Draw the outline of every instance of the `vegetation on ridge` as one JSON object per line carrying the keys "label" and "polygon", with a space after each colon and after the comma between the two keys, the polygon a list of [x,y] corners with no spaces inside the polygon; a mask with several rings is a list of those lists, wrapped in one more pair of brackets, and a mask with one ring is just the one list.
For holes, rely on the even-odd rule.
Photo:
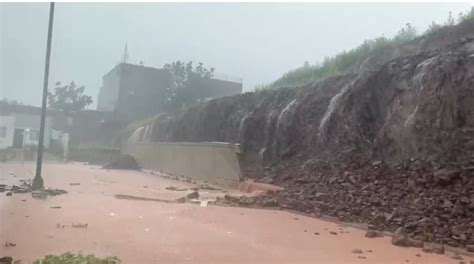
{"label": "vegetation on ridge", "polygon": [[468,12],[458,14],[457,24],[450,11],[447,21],[442,25],[437,24],[433,21],[428,28],[423,34],[419,35],[416,29],[409,23],[403,28],[392,38],[380,37],[369,40],[365,40],[362,44],[355,48],[348,51],[344,51],[332,57],[326,57],[322,63],[311,64],[306,61],[301,67],[291,70],[272,83],[267,85],[260,85],[255,88],[256,90],[275,89],[286,87],[298,87],[317,82],[321,80],[329,77],[352,73],[357,73],[359,69],[358,65],[371,56],[375,61],[383,61],[384,56],[386,51],[411,41],[420,36],[428,35],[444,27],[453,26],[467,20],[474,19],[474,7]]}

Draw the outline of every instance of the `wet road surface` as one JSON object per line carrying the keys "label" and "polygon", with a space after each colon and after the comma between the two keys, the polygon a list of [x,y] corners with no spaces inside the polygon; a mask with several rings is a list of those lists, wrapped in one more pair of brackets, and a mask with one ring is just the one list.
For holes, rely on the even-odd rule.
{"label": "wet road surface", "polygon": [[[135,171],[107,171],[94,166],[76,164],[46,164],[44,168],[45,186],[67,190],[68,194],[48,198],[44,200],[33,199],[30,194],[14,194],[10,197],[0,192],[0,256],[9,256],[29,262],[48,254],[60,254],[68,251],[101,256],[117,256],[125,263],[318,263],[431,263],[448,264],[461,262],[446,255],[428,254],[416,248],[402,248],[391,245],[389,237],[377,238],[364,238],[365,231],[283,211],[213,206],[202,207],[195,204],[182,204],[120,199],[116,199],[114,195],[121,194],[168,200],[173,200],[184,196],[189,191],[175,191],[165,190],[168,185],[186,189],[195,185],[168,179],[147,173]],[[33,177],[34,164],[26,164],[23,169],[19,164],[0,164],[0,183]],[[202,195],[210,198],[224,194],[219,191],[201,191]],[[6,241],[16,243],[16,247],[3,247]],[[464,257],[464,262],[469,264],[474,258]],[[354,249],[360,249],[363,254],[353,254]],[[87,224],[87,228],[78,228],[78,224]]]}

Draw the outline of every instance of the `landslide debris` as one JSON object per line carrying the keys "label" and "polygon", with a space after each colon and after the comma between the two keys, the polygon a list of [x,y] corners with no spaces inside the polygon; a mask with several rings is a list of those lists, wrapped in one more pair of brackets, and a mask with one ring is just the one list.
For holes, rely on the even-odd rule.
{"label": "landslide debris", "polygon": [[121,170],[140,170],[140,166],[133,156],[126,154],[125,155],[121,155],[113,161],[107,165],[103,166],[104,169]]}
{"label": "landslide debris", "polygon": [[152,129],[148,141],[223,141],[241,143],[240,160],[245,176],[284,187],[284,190],[257,197],[236,199],[229,197],[223,200],[228,203],[240,205],[264,205],[267,200],[272,205],[318,215],[329,215],[344,221],[369,223],[381,231],[387,230],[393,232],[402,226],[405,237],[417,240],[471,248],[474,242],[474,38],[466,37],[448,45],[439,45],[432,49],[396,58],[374,69],[359,74],[330,78],[309,86],[265,91],[215,99],[176,115],[169,115],[148,124]]}

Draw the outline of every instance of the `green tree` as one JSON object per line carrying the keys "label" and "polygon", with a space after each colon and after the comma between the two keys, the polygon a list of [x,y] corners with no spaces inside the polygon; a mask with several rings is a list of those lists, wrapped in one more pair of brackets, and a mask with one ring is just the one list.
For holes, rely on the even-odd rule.
{"label": "green tree", "polygon": [[50,108],[61,111],[67,115],[84,110],[86,106],[90,105],[92,102],[92,97],[84,94],[85,86],[76,86],[73,80],[70,84],[62,85],[61,86],[61,82],[56,82],[56,86],[53,93],[48,92],[48,101]]}
{"label": "green tree", "polygon": [[170,64],[166,64],[163,68],[164,70],[168,71],[171,77],[171,81],[169,86],[166,90],[165,98],[166,97],[165,106],[167,110],[179,110],[185,107],[188,107],[205,99],[205,80],[212,78],[214,73],[214,68],[206,68],[203,63],[199,63],[195,68],[192,61],[186,63],[181,61],[177,61]]}

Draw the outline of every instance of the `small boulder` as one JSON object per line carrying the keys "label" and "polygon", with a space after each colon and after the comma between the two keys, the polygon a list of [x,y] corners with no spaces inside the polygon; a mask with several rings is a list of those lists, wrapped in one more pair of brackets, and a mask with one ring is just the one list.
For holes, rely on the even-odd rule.
{"label": "small boulder", "polygon": [[140,166],[133,156],[129,155],[121,155],[118,157],[112,162],[108,164],[103,167],[104,169],[121,170],[140,170]]}
{"label": "small boulder", "polygon": [[432,253],[433,251],[433,250],[430,244],[425,243],[423,246],[422,251],[428,253]]}
{"label": "small boulder", "polygon": [[192,192],[186,195],[186,198],[189,199],[198,199],[199,197],[199,192],[195,191],[193,192]]}
{"label": "small boulder", "polygon": [[176,202],[181,203],[185,203],[186,202],[186,198],[185,197],[181,197],[181,198],[176,199]]}
{"label": "small boulder", "polygon": [[451,257],[451,259],[459,260],[463,260],[463,257],[458,253],[454,253]]}
{"label": "small boulder", "polygon": [[13,260],[13,258],[9,256],[4,256],[6,257],[1,257],[0,260],[0,264],[12,264]]}
{"label": "small boulder", "polygon": [[466,245],[466,250],[469,252],[474,252],[474,244],[470,244],[472,245]]}
{"label": "small boulder", "polygon": [[437,254],[443,254],[445,253],[445,249],[444,245],[438,244],[434,244],[433,247],[433,252]]}
{"label": "small boulder", "polygon": [[409,243],[411,247],[422,248],[424,244],[423,241],[414,239],[409,239]]}
{"label": "small boulder", "polygon": [[326,193],[319,192],[315,194],[315,200],[320,201],[328,201],[330,199],[330,195]]}
{"label": "small boulder", "polygon": [[391,241],[393,245],[405,247],[409,247],[411,246],[409,238],[404,234],[403,235],[403,230],[401,227],[397,229],[395,233],[394,233]]}
{"label": "small boulder", "polygon": [[427,253],[445,254],[445,250],[444,245],[431,243],[424,243],[423,248],[422,250]]}
{"label": "small boulder", "polygon": [[452,170],[444,168],[445,169],[439,169],[435,171],[433,175],[434,179],[435,182],[441,185],[447,185],[451,183],[458,175],[459,177],[460,171],[458,170]]}
{"label": "small boulder", "polygon": [[368,230],[377,230],[377,227],[375,225],[369,224],[367,227]]}
{"label": "small boulder", "polygon": [[370,238],[383,237],[383,233],[382,233],[378,231],[372,230],[368,230],[365,235],[365,237]]}

